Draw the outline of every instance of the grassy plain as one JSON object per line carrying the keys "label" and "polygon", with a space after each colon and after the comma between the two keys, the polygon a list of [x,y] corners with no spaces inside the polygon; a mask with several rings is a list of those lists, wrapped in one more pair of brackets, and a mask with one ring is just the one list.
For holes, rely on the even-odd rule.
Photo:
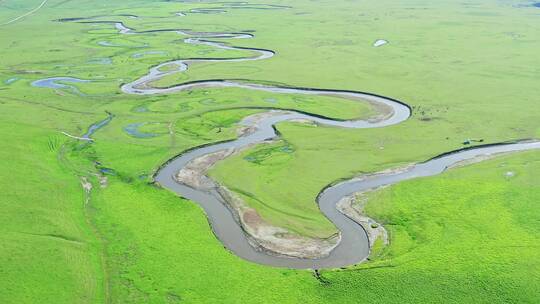
{"label": "grassy plain", "polygon": [[[335,75],[332,70],[355,68],[342,74],[349,76],[341,79],[340,87],[355,88],[397,97],[414,106],[413,118],[400,125],[377,130],[352,130],[316,128],[290,124],[279,127],[287,144],[293,147],[292,152],[273,151],[274,156],[261,163],[250,161],[249,155],[267,147],[258,147],[219,164],[211,175],[239,193],[269,221],[306,235],[324,237],[336,232],[334,227],[322,216],[314,202],[317,195],[324,186],[339,179],[428,159],[443,152],[460,148],[466,139],[483,139],[485,143],[538,137],[540,130],[534,118],[539,116],[533,73],[529,65],[539,47],[528,31],[539,26],[525,15],[535,9],[514,6],[476,3],[460,7],[444,1],[437,3],[437,9],[426,3],[420,6],[382,2],[365,4],[372,10],[353,14],[333,8],[310,13],[309,23],[315,26],[330,10],[335,18],[331,27],[325,27],[325,33],[308,31],[306,27],[288,34],[296,41],[291,48],[277,49],[279,56],[274,60],[261,63],[265,70],[275,71],[268,79],[285,79],[298,71],[291,71],[285,75],[280,74],[279,57],[295,58],[295,62],[317,59],[301,55],[316,47],[315,57],[325,51],[352,55],[320,60],[326,71],[317,73],[316,82]],[[380,48],[366,47],[356,50],[361,43],[365,44],[378,38],[388,39],[391,43]],[[515,26],[516,15],[525,17],[527,26]],[[284,81],[306,86],[309,79],[298,77],[298,81]],[[372,34],[371,41],[354,31],[357,26],[359,32]],[[306,66],[317,66],[312,62],[305,62]],[[422,28],[430,28],[428,36]],[[328,79],[328,87],[332,87],[332,80]]]}
{"label": "grassy plain", "polygon": [[[1,200],[0,303],[299,303],[477,302],[482,303],[533,302],[539,298],[538,207],[539,190],[536,184],[540,161],[538,152],[510,156],[451,171],[439,177],[411,181],[374,193],[367,208],[370,215],[384,222],[391,232],[391,246],[382,249],[369,263],[344,270],[322,272],[326,283],[319,282],[310,272],[270,268],[246,262],[226,251],[213,235],[200,207],[148,184],[149,176],[163,161],[184,150],[204,143],[233,138],[236,121],[262,107],[292,108],[340,118],[368,116],[370,109],[358,103],[252,92],[237,89],[201,90],[163,96],[131,96],[120,93],[119,85],[145,74],[150,66],[178,57],[243,57],[246,53],[185,44],[180,36],[168,33],[122,36],[109,24],[58,23],[54,19],[87,16],[135,14],[143,18],[113,17],[136,29],[183,28],[205,31],[256,31],[254,40],[230,40],[235,45],[274,49],[278,55],[268,61],[198,64],[186,74],[163,80],[169,83],[210,78],[243,78],[300,86],[360,90],[391,96],[414,106],[414,118],[391,128],[353,131],[288,123],[277,126],[285,141],[273,146],[257,147],[219,165],[213,174],[226,184],[265,203],[251,202],[268,218],[303,234],[325,235],[334,229],[317,211],[313,197],[325,185],[340,178],[414,162],[459,147],[465,138],[482,138],[488,142],[540,136],[537,78],[538,10],[518,1],[475,1],[461,4],[451,1],[371,1],[359,3],[343,1],[271,1],[295,6],[284,10],[230,9],[229,13],[175,16],[175,12],[220,4],[149,1],[71,1],[49,0],[41,10],[11,25],[0,26],[1,55],[0,78],[0,133],[4,140],[0,176]],[[94,80],[76,87],[86,95],[29,86],[33,80],[56,76],[70,76]],[[80,136],[91,123],[106,118],[106,110],[116,115],[111,123],[94,135],[96,142],[86,146],[61,135],[61,131]],[[41,1],[0,1],[0,25],[38,6]],[[140,130],[160,135],[150,138],[136,138],[123,131],[127,124],[151,122]],[[114,169],[103,188],[96,177],[96,165]],[[87,177],[94,184],[88,204],[79,178]],[[379,37],[391,42],[377,49],[370,45]],[[115,46],[100,45],[104,41]]]}

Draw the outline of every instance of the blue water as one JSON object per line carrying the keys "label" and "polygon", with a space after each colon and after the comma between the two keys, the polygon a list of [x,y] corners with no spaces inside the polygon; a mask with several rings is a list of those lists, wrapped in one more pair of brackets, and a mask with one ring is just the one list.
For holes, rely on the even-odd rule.
{"label": "blue water", "polygon": [[146,123],[142,122],[144,123],[133,123],[128,125],[123,128],[125,132],[134,137],[139,138],[150,138],[158,136],[157,134],[140,132],[139,129],[142,126],[146,124]]}
{"label": "blue water", "polygon": [[87,133],[82,136],[84,138],[90,139],[92,135],[96,132],[101,128],[105,126],[113,119],[114,115],[110,113],[107,114],[109,114],[107,118],[99,122],[92,124],[89,128],[87,132]]}
{"label": "blue water", "polygon": [[134,58],[141,58],[147,55],[167,55],[167,52],[163,51],[146,51],[148,52],[143,52],[134,54],[130,57]]}
{"label": "blue water", "polygon": [[41,88],[62,89],[68,89],[75,93],[80,95],[84,95],[76,87],[69,85],[63,83],[84,83],[91,82],[90,80],[86,80],[70,77],[53,77],[37,80],[31,83],[32,86]]}
{"label": "blue water", "polygon": [[112,175],[116,175],[116,174],[115,170],[110,168],[102,167],[103,168],[99,168],[99,171],[103,174]]}
{"label": "blue water", "polygon": [[3,82],[7,85],[9,85],[17,81],[18,80],[20,79],[16,77],[14,77],[9,79],[8,79]]}

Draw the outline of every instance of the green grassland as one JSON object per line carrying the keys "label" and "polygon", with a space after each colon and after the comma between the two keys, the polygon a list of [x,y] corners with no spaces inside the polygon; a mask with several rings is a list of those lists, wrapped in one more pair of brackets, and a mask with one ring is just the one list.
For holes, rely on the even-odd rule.
{"label": "green grassland", "polygon": [[[291,5],[290,9],[229,9],[227,13],[174,15],[178,11],[224,5],[217,2],[49,0],[40,10],[16,22],[0,26],[0,133],[3,137],[1,170],[0,303],[395,303],[422,302],[535,303],[540,296],[539,215],[538,211],[540,159],[538,151],[511,155],[450,171],[438,177],[413,180],[372,193],[366,211],[389,229],[391,245],[377,250],[368,263],[343,269],[322,271],[322,282],[310,272],[271,268],[247,262],[228,252],[214,236],[200,207],[152,185],[149,177],[162,162],[189,148],[236,137],[237,122],[247,115],[274,108],[295,109],[341,119],[369,117],[375,111],[368,105],[335,98],[266,93],[239,89],[200,89],[167,95],[133,96],[121,93],[118,86],[146,74],[149,68],[168,60],[199,57],[232,58],[249,55],[249,51],[233,51],[183,43],[183,36],[170,33],[119,35],[112,24],[60,23],[54,19],[96,16],[95,21],[119,20],[137,30],[179,28],[197,31],[254,31],[255,39],[220,39],[234,45],[276,50],[276,57],[262,61],[196,64],[186,74],[175,74],[157,83],[165,86],[185,81],[222,78],[243,79],[295,86],[367,91],[403,100],[413,107],[413,118],[396,126],[370,130],[348,130],[285,122],[277,127],[283,139],[273,144],[258,145],[217,165],[211,175],[245,197],[266,219],[305,235],[326,236],[336,229],[319,213],[314,198],[322,187],[339,179],[420,161],[459,147],[466,138],[482,138],[485,143],[540,137],[537,76],[539,12],[525,1],[325,1],[265,1],[270,4]],[[88,83],[73,84],[80,92],[31,87],[31,81],[53,76],[68,76],[93,80]],[[37,7],[42,0],[0,0],[0,25]],[[83,135],[91,124],[107,117],[106,111],[115,115],[112,121],[94,135],[94,144],[78,142],[61,134]],[[138,131],[157,135],[139,139],[125,132],[126,125],[143,123]],[[88,198],[81,186],[81,178],[87,178],[94,186]],[[111,168],[105,184],[99,185],[99,168]],[[391,41],[379,49],[371,46],[377,38]],[[120,14],[141,15],[136,19],[128,17]]]}
{"label": "green grassland", "polygon": [[[502,8],[495,5],[486,6],[479,3],[462,8],[464,14],[451,14],[459,8],[447,3],[437,3],[441,10],[435,13],[428,3],[421,9],[387,9],[401,4],[388,4],[383,1],[370,7],[390,19],[385,22],[376,21],[381,16],[358,12],[355,16],[327,8],[340,16],[325,33],[314,38],[309,31],[295,31],[289,34],[297,41],[310,38],[319,42],[317,50],[326,48],[349,54],[360,54],[353,50],[365,36],[351,34],[351,24],[361,24],[367,33],[380,32],[382,36],[373,36],[366,43],[383,37],[391,43],[381,48],[363,48],[359,59],[339,55],[323,67],[328,70],[317,74],[317,81],[321,81],[335,69],[342,69],[354,66],[357,71],[344,72],[340,87],[355,88],[354,82],[362,80],[362,84],[355,87],[400,98],[414,106],[414,118],[402,124],[378,130],[349,130],[313,128],[299,125],[291,125],[279,127],[287,143],[297,148],[286,157],[276,152],[276,159],[260,164],[245,159],[251,150],[219,164],[213,173],[214,177],[239,193],[253,206],[258,208],[267,220],[307,235],[323,237],[334,233],[335,229],[318,211],[314,201],[319,191],[326,185],[339,179],[428,159],[443,152],[458,149],[466,139],[476,138],[489,142],[538,137],[540,130],[534,118],[539,116],[532,71],[527,63],[535,56],[531,53],[539,48],[526,32],[535,26],[515,27],[515,15],[525,10]],[[314,42],[295,42],[293,47],[277,54],[298,60],[312,60],[301,56],[314,46]],[[338,27],[346,37],[353,36],[344,44],[324,45],[322,40],[329,38]],[[268,65],[263,70],[275,70],[268,80],[280,76],[278,55],[275,60],[260,63]],[[434,13],[444,15],[444,22],[426,17]],[[359,22],[368,16],[372,18],[370,25]],[[431,33],[440,33],[427,36],[421,28],[429,28]],[[398,23],[400,36],[394,36]],[[391,64],[381,62],[392,57]],[[351,66],[346,60],[359,63]],[[523,55],[513,57],[512,51]],[[321,66],[305,62],[306,66]],[[303,78],[298,84],[307,85]],[[415,79],[414,83],[408,82],[411,77]],[[319,14],[328,13],[324,9]]]}

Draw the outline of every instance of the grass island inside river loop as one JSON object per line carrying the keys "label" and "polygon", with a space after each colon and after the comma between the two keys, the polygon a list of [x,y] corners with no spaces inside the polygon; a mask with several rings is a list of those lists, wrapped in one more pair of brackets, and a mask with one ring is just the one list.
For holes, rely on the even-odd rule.
{"label": "grass island inside river loop", "polygon": [[525,0],[412,1],[337,0],[193,1],[137,0],[0,0],[0,169],[0,303],[540,303],[540,3]]}

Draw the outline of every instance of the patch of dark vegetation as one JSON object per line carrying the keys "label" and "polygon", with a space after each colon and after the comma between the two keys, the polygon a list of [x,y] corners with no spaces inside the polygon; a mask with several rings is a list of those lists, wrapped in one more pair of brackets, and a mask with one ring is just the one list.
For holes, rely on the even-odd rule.
{"label": "patch of dark vegetation", "polygon": [[433,120],[438,119],[438,115],[448,112],[449,108],[445,106],[446,107],[439,108],[427,106],[412,106],[411,109],[413,113],[417,116],[420,121],[428,122]]}
{"label": "patch of dark vegetation", "polygon": [[78,243],[82,243],[82,241],[76,238],[60,234],[49,233],[49,234],[29,233],[23,233],[29,235],[41,237],[48,237],[63,241]]}
{"label": "patch of dark vegetation", "polygon": [[49,151],[53,152],[56,151],[61,144],[60,139],[56,136],[50,136],[48,139],[47,146],[48,144]]}
{"label": "patch of dark vegetation", "polygon": [[70,22],[82,20],[87,19],[83,17],[75,17],[73,18],[63,18],[54,20],[54,21],[61,22]]}
{"label": "patch of dark vegetation", "polygon": [[[106,175],[115,177],[122,182],[130,184],[134,183],[136,180],[140,180],[138,177],[136,178],[130,175],[125,174],[115,170],[115,169],[105,166],[101,163],[95,155],[96,154],[94,154],[87,153],[83,155],[89,160],[92,161],[94,166],[94,170],[97,170],[100,174],[104,176]],[[94,149],[89,146],[90,148],[86,150],[92,150]]]}
{"label": "patch of dark vegetation", "polygon": [[[129,14],[117,14],[113,15],[97,15],[86,17],[76,17],[62,18],[53,20],[53,21],[58,22],[73,22],[99,18],[108,17],[112,17],[116,16],[121,17],[138,18],[138,16],[137,15]],[[113,22],[111,21],[101,21],[104,22]]]}
{"label": "patch of dark vegetation", "polygon": [[260,149],[249,154],[244,157],[246,161],[257,164],[263,164],[267,160],[271,158],[276,156],[281,155],[291,154],[295,152],[295,150],[293,146],[286,142],[284,142],[277,146],[267,147]]}
{"label": "patch of dark vegetation", "polygon": [[42,236],[46,236],[58,239],[65,241],[72,242],[80,243],[82,242],[78,239],[71,237],[59,234],[45,234]]}
{"label": "patch of dark vegetation", "polygon": [[466,139],[463,143],[463,145],[470,145],[474,143],[480,143],[484,142],[484,139]]}
{"label": "patch of dark vegetation", "polygon": [[322,276],[322,272],[320,270],[316,269],[314,271],[314,276],[321,284],[325,285],[329,285],[330,283],[330,281],[326,279]]}
{"label": "patch of dark vegetation", "polygon": [[118,176],[120,180],[121,181],[128,184],[133,184],[135,180],[132,176],[128,176],[123,174],[120,175],[120,173]]}
{"label": "patch of dark vegetation", "polygon": [[[350,268],[340,269],[340,271],[345,272],[354,272],[369,271],[374,269],[391,268],[399,267],[396,265],[378,265],[380,266],[376,266],[357,268]],[[369,257],[368,260],[370,260]]]}

